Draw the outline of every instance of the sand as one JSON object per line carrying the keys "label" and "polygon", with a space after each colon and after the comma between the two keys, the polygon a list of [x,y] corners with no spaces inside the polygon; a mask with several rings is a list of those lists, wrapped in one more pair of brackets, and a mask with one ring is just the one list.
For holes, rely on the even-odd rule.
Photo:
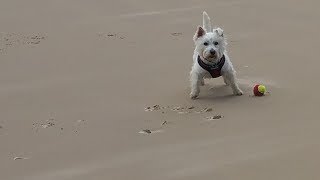
{"label": "sand", "polygon": [[[1,0],[0,15],[0,180],[85,180],[92,179],[115,180],[169,179],[176,180],[212,179],[227,180],[288,180],[317,179],[320,175],[319,110],[318,81],[319,53],[320,1],[279,0],[261,1],[241,0],[212,0],[196,1],[192,0],[136,1],[126,0],[110,1],[56,0],[52,1],[36,0],[23,1],[13,0]],[[229,88],[224,86],[221,79],[206,81],[206,86],[202,87],[200,98],[194,101],[189,99],[188,75],[192,62],[193,45],[192,38],[197,26],[202,24],[202,10],[207,10],[215,25],[223,27],[229,43],[229,53],[237,70],[240,86],[246,93],[240,97],[233,97]],[[251,97],[252,86],[257,83],[265,84],[270,94],[263,97]],[[160,109],[145,111],[145,107],[159,105]],[[213,108],[208,112],[198,112],[205,108]],[[147,129],[152,133],[138,133]],[[209,118],[221,115],[219,119]]]}

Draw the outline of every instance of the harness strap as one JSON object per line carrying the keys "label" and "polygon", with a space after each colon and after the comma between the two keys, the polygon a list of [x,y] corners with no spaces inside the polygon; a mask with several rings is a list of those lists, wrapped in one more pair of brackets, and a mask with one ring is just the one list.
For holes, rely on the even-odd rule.
{"label": "harness strap", "polygon": [[199,55],[198,58],[198,63],[202,68],[206,70],[211,74],[212,78],[216,78],[221,76],[221,70],[225,62],[225,56],[223,55],[219,61],[219,62],[213,65],[211,65],[204,63],[201,59]]}

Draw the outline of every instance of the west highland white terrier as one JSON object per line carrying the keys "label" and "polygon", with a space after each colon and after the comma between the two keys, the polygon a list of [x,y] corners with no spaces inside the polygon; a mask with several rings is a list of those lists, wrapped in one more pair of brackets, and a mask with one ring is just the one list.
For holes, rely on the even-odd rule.
{"label": "west highland white terrier", "polygon": [[204,78],[216,78],[222,76],[226,85],[229,85],[232,89],[234,94],[239,96],[243,94],[243,93],[239,87],[236,78],[236,73],[231,62],[229,57],[228,57],[226,48],[227,44],[224,34],[223,30],[220,28],[212,28],[211,25],[210,19],[207,13],[203,11],[203,26],[198,26],[197,30],[193,38],[195,44],[195,48],[193,58],[193,64],[192,69],[190,73],[191,89],[190,98],[195,99],[199,96],[200,90],[200,85],[204,85]]}

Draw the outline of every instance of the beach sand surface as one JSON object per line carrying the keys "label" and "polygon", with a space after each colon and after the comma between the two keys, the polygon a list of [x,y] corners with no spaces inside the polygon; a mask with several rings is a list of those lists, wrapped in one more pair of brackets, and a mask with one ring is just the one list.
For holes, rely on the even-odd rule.
{"label": "beach sand surface", "polygon": [[[0,179],[7,180],[128,180],[192,180],[196,179],[207,180],[217,179],[222,180],[289,180],[316,179],[320,176],[319,109],[319,78],[320,20],[319,1],[277,0],[264,1],[240,0],[165,0],[161,1],[135,0],[102,1],[68,0],[30,0],[26,1],[12,0],[1,0],[0,15]],[[207,80],[198,100],[189,100],[189,72],[192,64],[193,44],[192,38],[198,25],[202,25],[202,13],[205,9],[210,16],[213,24],[223,28],[228,39],[228,51],[236,69],[240,85],[245,94],[240,97],[233,96],[230,88],[223,85],[222,79]],[[251,97],[254,84],[264,84],[270,93],[263,97]],[[148,129],[151,133],[138,133]],[[222,117],[216,120],[213,116]]]}

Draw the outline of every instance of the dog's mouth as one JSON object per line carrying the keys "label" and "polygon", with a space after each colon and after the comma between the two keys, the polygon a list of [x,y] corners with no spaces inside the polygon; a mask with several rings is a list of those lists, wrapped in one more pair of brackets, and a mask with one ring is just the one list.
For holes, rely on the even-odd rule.
{"label": "dog's mouth", "polygon": [[203,53],[203,59],[210,62],[214,62],[217,58],[217,54],[209,54]]}
{"label": "dog's mouth", "polygon": [[210,55],[204,58],[204,59],[210,62],[211,62],[215,61],[216,57],[215,55]]}

